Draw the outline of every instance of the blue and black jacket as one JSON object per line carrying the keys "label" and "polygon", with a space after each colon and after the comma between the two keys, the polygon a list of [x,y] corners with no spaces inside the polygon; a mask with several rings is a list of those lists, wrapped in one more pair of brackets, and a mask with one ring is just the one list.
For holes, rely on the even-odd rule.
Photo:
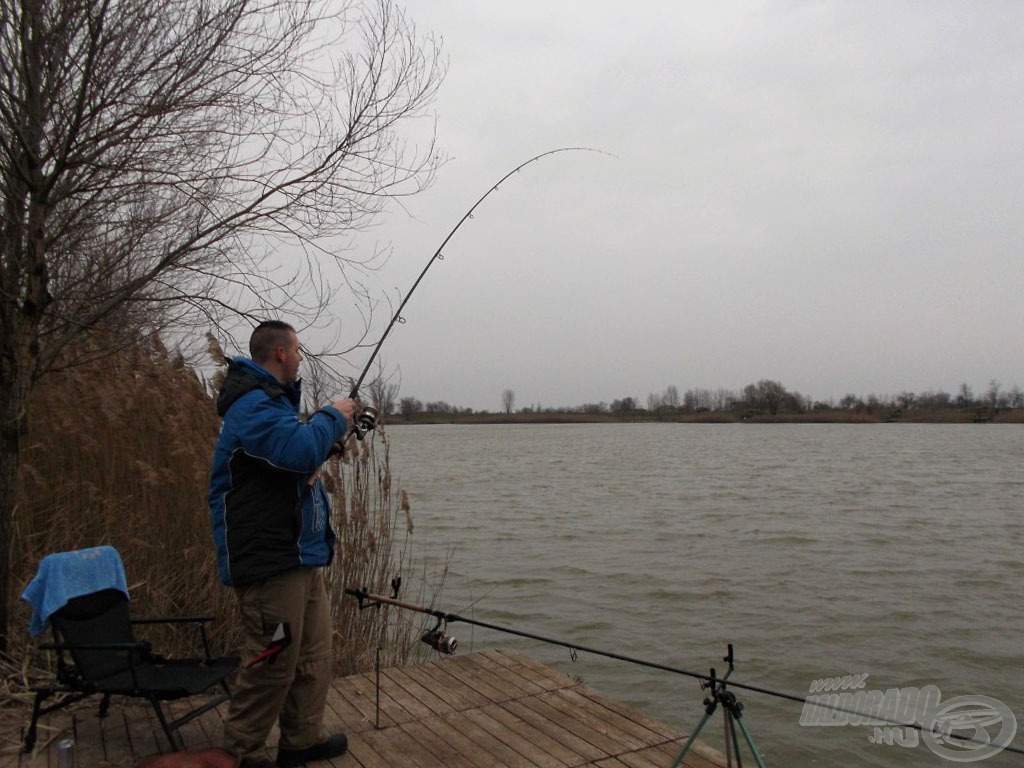
{"label": "blue and black jacket", "polygon": [[300,383],[281,384],[273,375],[249,359],[239,357],[229,362],[228,373],[218,397],[217,408],[223,422],[214,457],[211,476],[209,500],[220,578],[226,585],[241,586],[297,567],[327,566],[333,558],[335,535],[329,523],[329,500],[319,479],[310,484],[309,479],[327,458],[333,445],[345,435],[348,427],[342,414],[330,405],[316,412],[305,423],[299,419]]}

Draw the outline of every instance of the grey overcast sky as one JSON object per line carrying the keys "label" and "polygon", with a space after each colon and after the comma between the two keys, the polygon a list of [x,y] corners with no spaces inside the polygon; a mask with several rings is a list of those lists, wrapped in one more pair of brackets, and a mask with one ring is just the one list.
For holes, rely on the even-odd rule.
{"label": "grey overcast sky", "polygon": [[[575,152],[545,157],[505,183],[460,230],[414,294],[381,356],[401,380],[401,394],[481,409],[499,410],[502,389],[513,388],[517,405],[561,406],[646,396],[669,386],[733,389],[766,377],[816,399],[943,389],[954,393],[964,381],[980,394],[994,378],[1005,388],[1024,384],[1024,210],[1024,3],[977,0],[807,2],[464,0],[433,0],[406,6],[418,29],[442,37],[450,68],[436,104],[438,141],[450,158],[429,191],[408,201],[408,212],[389,215],[361,244],[391,240],[393,257],[376,279],[381,290],[407,291],[431,254],[471,204],[505,173],[534,154],[562,146],[588,146],[615,156]],[[349,360],[358,369],[366,356],[356,350]]]}

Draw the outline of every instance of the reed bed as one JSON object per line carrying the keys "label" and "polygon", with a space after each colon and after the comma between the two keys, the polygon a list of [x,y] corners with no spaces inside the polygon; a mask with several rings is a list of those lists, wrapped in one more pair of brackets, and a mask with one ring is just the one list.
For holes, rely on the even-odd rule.
{"label": "reed bed", "polygon": [[410,547],[413,525],[408,498],[404,491],[393,492],[386,431],[381,427],[362,443],[350,437],[345,453],[345,460],[332,459],[323,468],[323,479],[334,500],[333,513],[339,538],[336,557],[327,574],[335,629],[335,666],[338,674],[350,674],[368,669],[376,663],[377,649],[381,650],[381,663],[386,666],[401,664],[416,656],[419,616],[383,604],[362,610],[356,598],[345,594],[346,587],[363,588],[374,594],[391,595],[393,584],[400,584],[402,600],[422,600],[426,587],[424,578],[413,580],[415,570]]}
{"label": "reed bed", "polygon": [[[179,355],[169,353],[156,339],[144,339],[133,347],[43,379],[32,394],[30,430],[24,441],[12,540],[13,582],[18,596],[34,575],[41,559],[47,554],[106,544],[118,549],[125,564],[134,616],[212,615],[215,621],[207,627],[215,653],[231,653],[238,647],[237,608],[233,592],[219,582],[209,520],[207,496],[211,458],[219,427],[209,386]],[[391,475],[386,435],[380,429],[373,438],[351,446],[344,460],[332,460],[322,470],[334,497],[333,523],[339,538],[336,558],[328,572],[335,628],[335,673],[340,674],[370,669],[379,646],[390,664],[407,661],[416,643],[411,620],[381,610],[359,612],[355,599],[342,594],[345,587],[356,585],[385,594],[396,575],[414,585],[414,565],[408,554],[412,529],[408,504]],[[9,656],[2,669],[8,701],[27,701],[27,685],[40,675],[52,673],[52,654],[39,652],[27,632],[31,609],[23,603],[13,606]],[[198,651],[194,633],[175,627],[149,631],[144,637],[168,655],[188,656]]]}

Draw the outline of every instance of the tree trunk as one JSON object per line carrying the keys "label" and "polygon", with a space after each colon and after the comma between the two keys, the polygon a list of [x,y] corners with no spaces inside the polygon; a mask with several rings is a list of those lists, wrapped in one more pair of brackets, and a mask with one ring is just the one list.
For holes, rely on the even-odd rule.
{"label": "tree trunk", "polygon": [[[0,460],[0,653],[7,653],[9,646],[9,620],[16,597],[13,593],[14,585],[12,577],[13,523],[17,499],[17,482],[20,463],[20,443],[26,424],[27,377],[17,375],[17,365],[12,365],[9,357],[0,366]],[[12,351],[8,347],[4,352]]]}
{"label": "tree trunk", "polygon": [[22,437],[28,425],[27,407],[40,353],[39,328],[52,300],[49,290],[50,274],[47,262],[46,227],[50,207],[42,160],[43,132],[48,116],[41,88],[47,36],[42,4],[29,3],[23,9],[24,16],[19,32],[20,51],[19,68],[16,72],[18,113],[14,115],[17,140],[4,191],[3,257],[0,261],[0,652],[9,649],[9,622],[14,596],[12,592],[13,528]]}

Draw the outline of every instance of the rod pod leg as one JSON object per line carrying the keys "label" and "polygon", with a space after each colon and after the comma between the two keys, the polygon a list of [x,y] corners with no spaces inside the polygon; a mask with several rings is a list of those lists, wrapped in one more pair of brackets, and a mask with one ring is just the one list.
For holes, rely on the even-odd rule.
{"label": "rod pod leg", "polygon": [[685,756],[688,752],[714,711],[714,706],[710,706],[710,711],[707,711],[695,730],[690,736],[683,748],[670,768],[679,768]]}
{"label": "rod pod leg", "polygon": [[754,744],[752,739],[746,727],[741,718],[737,717],[734,721],[738,724],[758,768],[766,768],[765,764],[757,749]]}

